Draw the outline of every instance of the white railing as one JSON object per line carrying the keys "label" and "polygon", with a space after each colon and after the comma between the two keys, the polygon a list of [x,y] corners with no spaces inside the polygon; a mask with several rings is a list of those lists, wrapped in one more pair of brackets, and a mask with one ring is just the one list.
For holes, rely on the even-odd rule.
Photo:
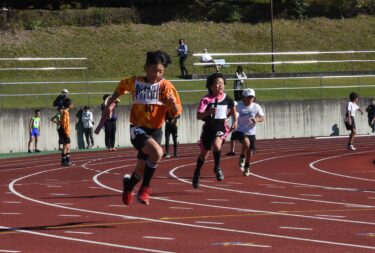
{"label": "white railing", "polygon": [[87,58],[85,57],[67,58],[55,57],[49,58],[31,57],[19,57],[17,58],[0,58],[0,61],[74,61],[87,60]]}
{"label": "white railing", "polygon": [[[218,65],[276,65],[297,64],[308,64],[329,63],[360,63],[371,62],[375,62],[375,60],[369,60],[363,59],[365,60],[315,60],[295,61],[284,61],[264,62],[253,62],[255,61],[249,62],[226,62],[222,64],[219,64],[215,63]],[[194,66],[211,66],[216,64],[211,62],[207,63],[202,63],[198,62],[200,63],[193,63]]]}
{"label": "white railing", "polygon": [[[234,53],[209,53],[209,55],[214,56],[257,56],[286,55],[313,55],[334,54],[356,54],[371,53],[375,53],[375,51],[373,50],[368,50],[356,51],[350,50],[352,51],[305,51],[285,52],[254,52]],[[195,53],[192,55],[197,57],[201,56],[206,54],[204,53]]]}

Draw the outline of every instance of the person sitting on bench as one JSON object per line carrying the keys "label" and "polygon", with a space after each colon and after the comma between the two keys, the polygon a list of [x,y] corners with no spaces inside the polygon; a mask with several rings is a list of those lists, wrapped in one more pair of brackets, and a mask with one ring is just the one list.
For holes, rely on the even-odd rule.
{"label": "person sitting on bench", "polygon": [[204,53],[201,57],[200,59],[201,63],[214,63],[211,65],[204,65],[204,67],[209,67],[214,66],[216,70],[217,73],[219,73],[219,69],[217,65],[214,60],[210,54],[208,54],[208,50],[206,49],[204,49],[203,52]]}

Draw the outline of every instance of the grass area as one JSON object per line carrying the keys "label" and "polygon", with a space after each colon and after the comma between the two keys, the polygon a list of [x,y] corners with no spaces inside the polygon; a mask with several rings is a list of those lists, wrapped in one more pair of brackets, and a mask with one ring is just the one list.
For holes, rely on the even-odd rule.
{"label": "grass area", "polygon": [[[225,24],[208,22],[200,23],[171,22],[158,26],[135,24],[113,25],[101,27],[65,27],[27,31],[18,31],[14,34],[8,33],[0,35],[0,57],[87,57],[89,61],[77,62],[0,62],[0,68],[9,67],[36,67],[59,66],[71,67],[88,66],[88,71],[0,71],[0,82],[39,81],[108,80],[117,80],[128,75],[142,75],[145,54],[148,50],[163,49],[172,56],[173,63],[166,73],[167,78],[176,79],[179,74],[178,59],[175,52],[177,41],[182,36],[187,42],[191,53],[201,52],[203,48],[208,48],[210,52],[270,52],[270,23],[264,23],[255,25],[239,23]],[[276,51],[298,51],[363,50],[372,50],[375,37],[375,16],[361,16],[353,19],[330,20],[325,18],[317,18],[303,21],[277,20],[275,23]],[[38,85],[1,85],[0,94],[27,93],[57,93],[63,88],[67,88],[72,92],[103,92],[112,91],[116,84],[52,84]],[[375,78],[362,78],[358,79],[325,79],[282,81],[249,81],[248,85],[257,88],[289,87],[331,85],[375,85]],[[333,89],[315,90],[260,90],[258,93],[263,100],[347,97],[347,90]],[[375,70],[375,63],[350,64],[291,65],[277,66],[277,72],[297,72]],[[0,97],[0,105],[4,108],[17,107],[22,108],[26,106],[35,107],[50,106],[54,97],[52,96],[18,98]],[[329,55],[296,57],[286,56],[275,57],[277,61],[294,60],[302,60],[349,59],[355,57],[359,59],[375,59],[375,55],[365,54],[363,55]],[[102,95],[71,95],[78,105],[89,103],[93,105],[101,102]],[[204,90],[204,82],[175,82],[178,90]],[[181,96],[184,103],[196,103],[205,92],[187,93],[183,92]],[[242,61],[270,61],[270,57],[225,57],[227,62]],[[198,74],[204,73],[203,68],[191,66],[199,60],[192,56],[188,58],[187,65],[191,73]],[[271,66],[258,66],[244,65],[245,72],[270,72]],[[365,96],[374,96],[374,88],[357,88]],[[234,66],[223,70],[226,74],[235,72]],[[124,98],[124,104],[130,99]],[[228,89],[233,85],[229,82]]]}

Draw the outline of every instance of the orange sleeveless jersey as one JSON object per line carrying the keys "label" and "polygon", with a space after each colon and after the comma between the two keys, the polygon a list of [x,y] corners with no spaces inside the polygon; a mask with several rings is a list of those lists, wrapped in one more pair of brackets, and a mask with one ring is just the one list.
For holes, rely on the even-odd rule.
{"label": "orange sleeveless jersey", "polygon": [[[171,82],[164,79],[157,83],[151,84],[146,82],[145,78],[139,77],[133,77],[121,80],[116,90],[117,93],[122,95],[128,92],[131,94],[133,102],[132,104],[130,118],[130,123],[137,126],[154,129],[161,128],[167,111],[173,118],[181,114],[182,110],[181,102],[178,94],[175,88]],[[170,105],[166,101],[167,95],[174,97],[175,101],[179,108],[177,112],[173,113]]]}

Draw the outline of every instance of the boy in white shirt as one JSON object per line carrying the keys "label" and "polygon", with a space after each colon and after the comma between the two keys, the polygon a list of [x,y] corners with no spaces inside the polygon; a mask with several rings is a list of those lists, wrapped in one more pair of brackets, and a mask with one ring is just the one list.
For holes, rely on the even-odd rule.
{"label": "boy in white shirt", "polygon": [[363,112],[361,108],[357,105],[359,98],[357,93],[353,92],[349,94],[349,100],[350,100],[347,104],[345,118],[345,125],[347,129],[351,131],[350,136],[349,134],[349,139],[347,147],[349,151],[350,150],[355,151],[356,149],[353,145],[356,133],[356,126],[354,118],[355,118],[355,114],[357,110],[360,111],[361,115],[363,115]]}
{"label": "boy in white shirt", "polygon": [[84,133],[86,138],[87,148],[93,147],[94,146],[93,129],[94,124],[93,119],[93,113],[89,110],[91,109],[90,106],[86,105],[84,107],[84,111],[82,116],[82,120],[84,129]]}
{"label": "boy in white shirt", "polygon": [[238,127],[236,131],[240,137],[240,141],[242,144],[242,153],[239,160],[239,164],[244,176],[250,176],[250,163],[252,155],[252,151],[256,149],[256,124],[264,121],[264,113],[260,105],[255,102],[255,90],[248,88],[243,90],[242,97],[242,101],[240,101],[236,107],[238,114]]}

